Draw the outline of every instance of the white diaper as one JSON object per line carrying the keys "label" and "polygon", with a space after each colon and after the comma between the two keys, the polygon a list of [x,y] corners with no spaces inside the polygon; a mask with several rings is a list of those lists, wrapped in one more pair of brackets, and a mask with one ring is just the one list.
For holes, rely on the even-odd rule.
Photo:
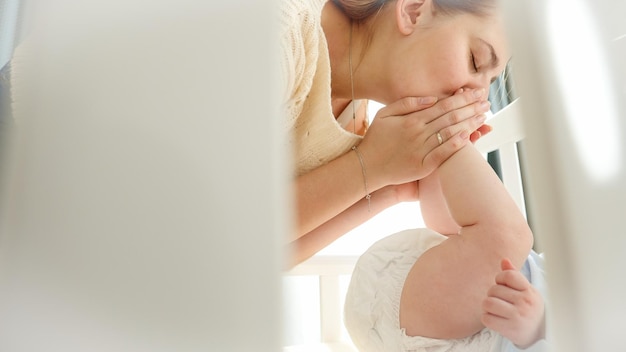
{"label": "white diaper", "polygon": [[495,332],[485,329],[470,337],[456,340],[445,340],[406,335],[405,331],[399,327],[399,304],[403,285],[408,273],[418,258],[427,250],[443,242],[447,237],[428,229],[411,229],[394,234],[380,240],[371,246],[358,260],[350,282],[345,302],[345,325],[354,343],[361,352],[393,352],[398,351],[451,352],[455,351],[472,352],[488,352],[493,348],[498,336]]}

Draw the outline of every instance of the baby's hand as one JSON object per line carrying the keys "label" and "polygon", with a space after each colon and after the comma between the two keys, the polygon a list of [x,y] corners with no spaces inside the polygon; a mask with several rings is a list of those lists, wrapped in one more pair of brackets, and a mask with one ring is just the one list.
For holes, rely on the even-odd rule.
{"label": "baby's hand", "polygon": [[470,140],[473,144],[474,143],[483,136],[487,134],[492,131],[492,127],[489,125],[483,124],[476,130],[470,134]]}
{"label": "baby's hand", "polygon": [[526,348],[545,337],[545,326],[544,303],[540,294],[536,288],[532,286],[522,273],[515,269],[510,260],[504,258],[501,263],[502,271],[497,274],[495,280],[497,284],[490,288],[482,306],[483,310],[482,321],[485,326],[499,333],[521,348]]}

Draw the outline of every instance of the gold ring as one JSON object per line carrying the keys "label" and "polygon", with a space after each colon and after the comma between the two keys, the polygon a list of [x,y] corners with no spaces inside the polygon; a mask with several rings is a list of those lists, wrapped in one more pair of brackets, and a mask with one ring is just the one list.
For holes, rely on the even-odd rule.
{"label": "gold ring", "polygon": [[436,134],[439,145],[441,145],[443,142],[443,138],[440,132],[437,132]]}

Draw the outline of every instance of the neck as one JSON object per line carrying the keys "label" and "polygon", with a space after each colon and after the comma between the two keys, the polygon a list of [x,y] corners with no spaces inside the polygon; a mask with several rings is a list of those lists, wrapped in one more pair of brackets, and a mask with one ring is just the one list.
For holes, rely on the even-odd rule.
{"label": "neck", "polygon": [[[352,51],[352,60],[353,78],[356,78],[356,69],[360,60],[360,47],[358,44],[360,41],[359,25],[352,28],[352,43],[350,43],[351,20],[329,0],[323,7],[321,22],[328,45],[331,68],[331,99],[351,99],[352,95],[350,73],[350,48]],[[354,88],[358,90],[357,84]]]}

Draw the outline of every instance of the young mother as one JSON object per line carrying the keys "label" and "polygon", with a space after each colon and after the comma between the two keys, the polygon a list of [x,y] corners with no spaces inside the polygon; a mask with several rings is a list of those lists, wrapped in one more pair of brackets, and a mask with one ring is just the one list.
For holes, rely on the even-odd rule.
{"label": "young mother", "polygon": [[[284,107],[295,169],[293,188],[296,200],[295,227],[290,243],[290,265],[294,265],[310,257],[341,236],[383,210],[400,202],[419,199],[419,181],[466,144],[489,131],[482,114],[489,109],[486,91],[490,83],[504,68],[507,58],[502,24],[494,9],[497,0],[281,0],[281,31],[282,65],[285,91]],[[369,126],[364,107],[367,99],[386,104]],[[453,94],[461,88],[465,89],[462,94]]]}

